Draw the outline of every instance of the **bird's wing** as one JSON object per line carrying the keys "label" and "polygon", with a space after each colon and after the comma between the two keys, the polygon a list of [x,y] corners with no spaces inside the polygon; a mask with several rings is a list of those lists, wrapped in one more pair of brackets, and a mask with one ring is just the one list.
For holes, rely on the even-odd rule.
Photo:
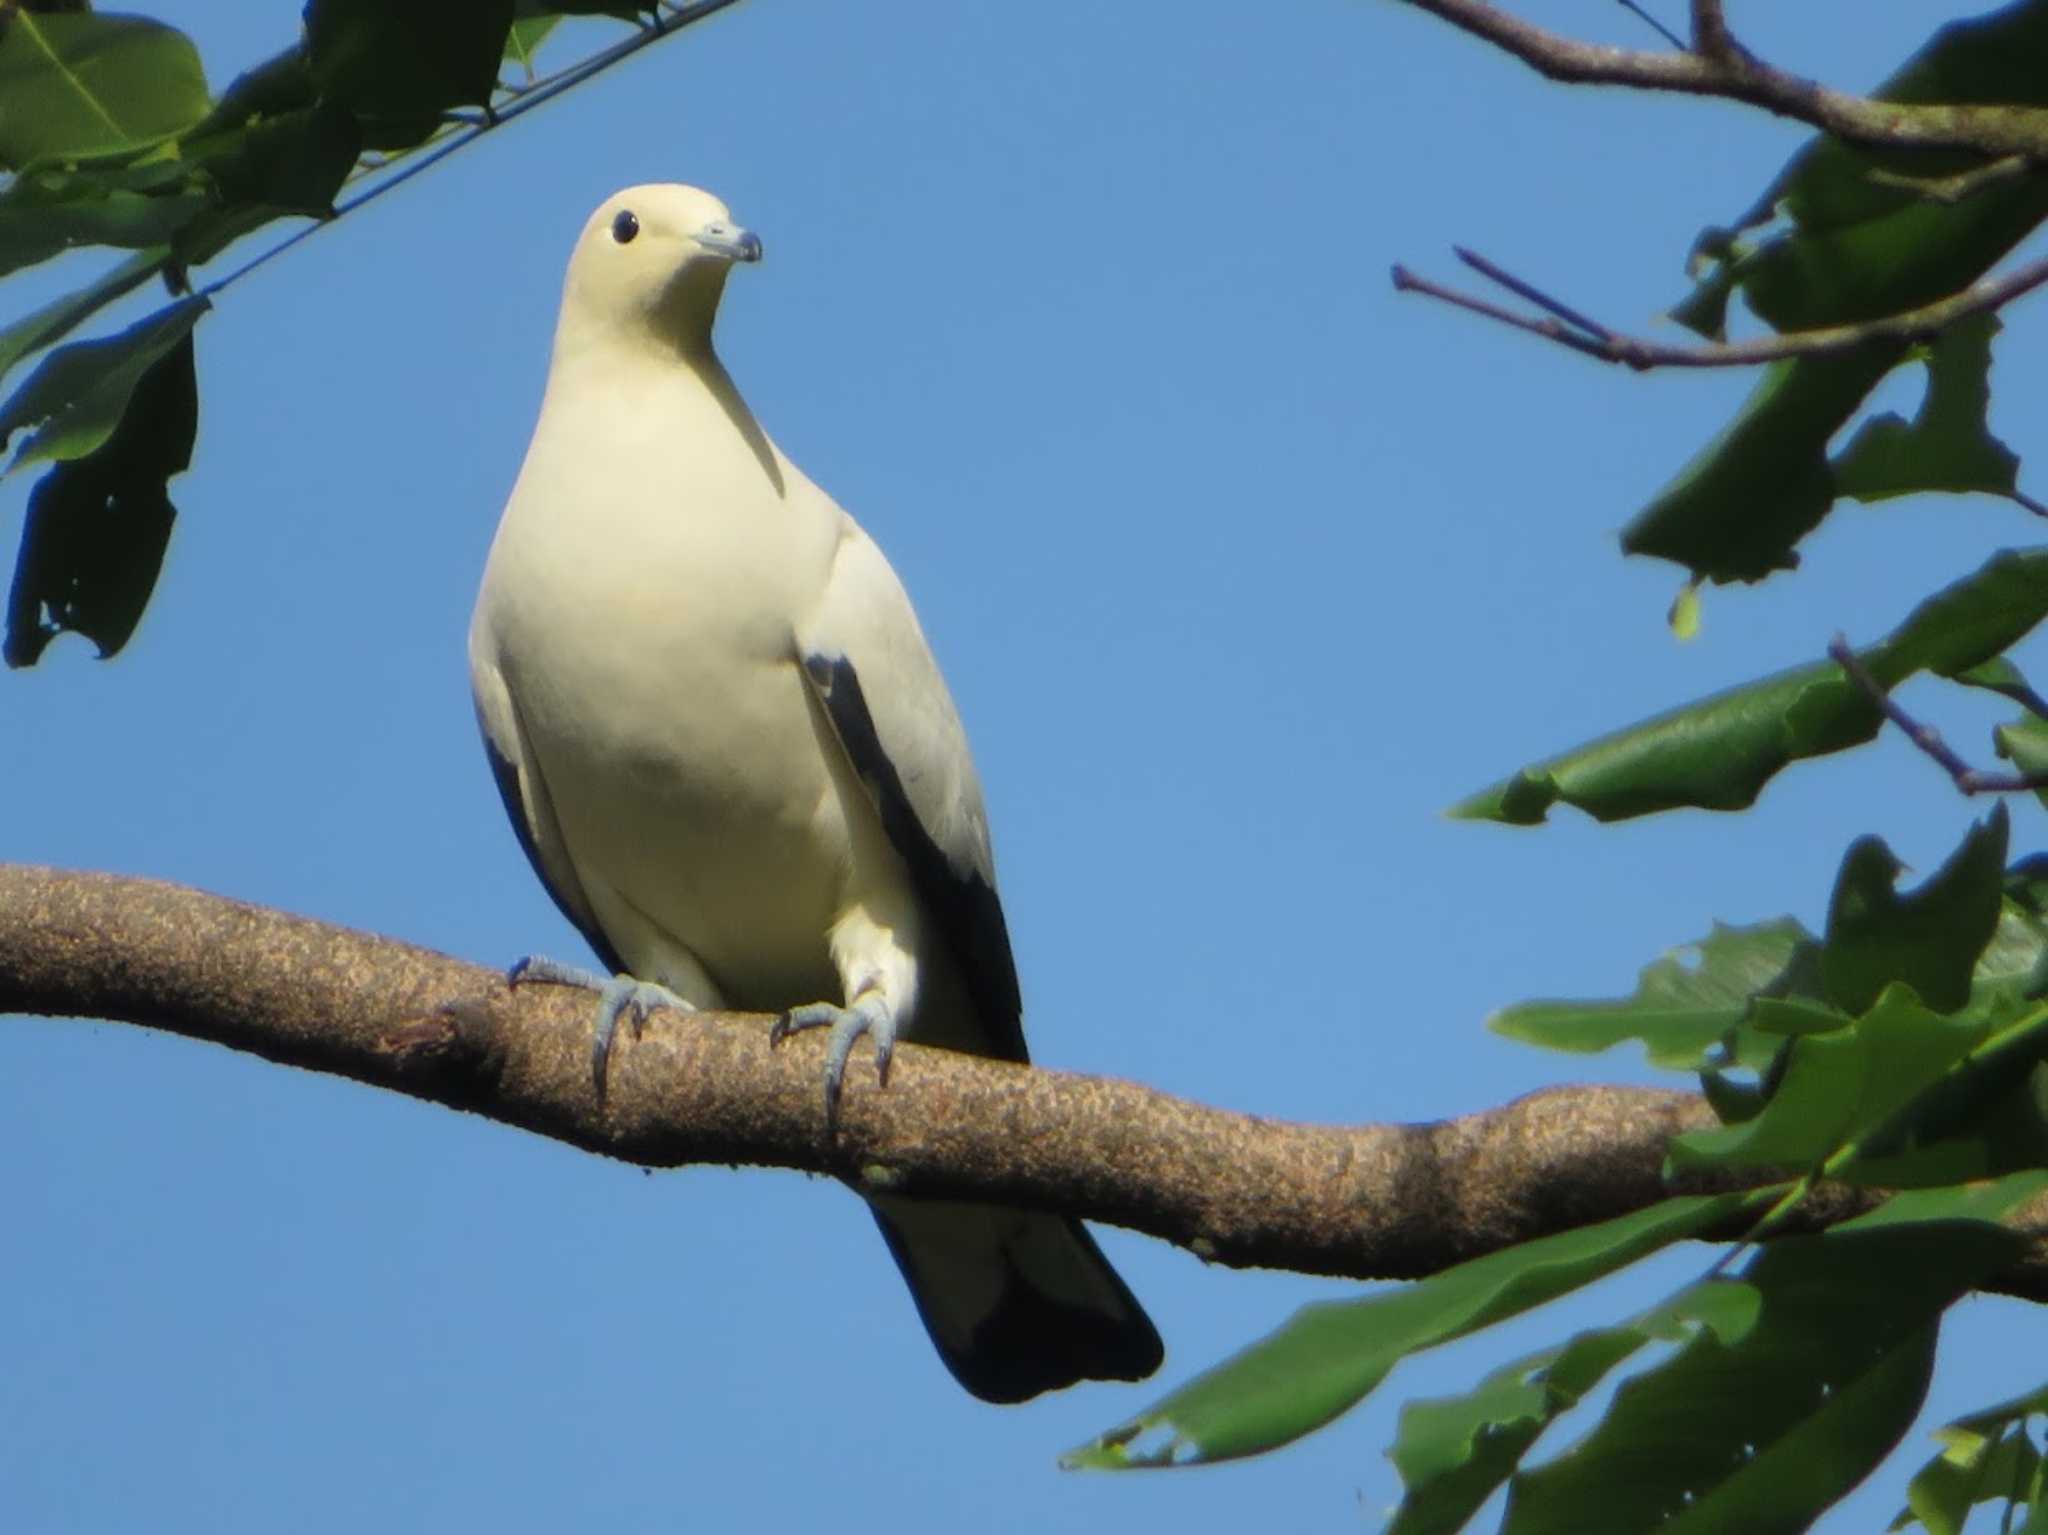
{"label": "bird's wing", "polygon": [[493,775],[522,850],[563,915],[579,930],[601,961],[614,974],[628,969],[598,924],[560,832],[550,795],[521,729],[517,708],[498,668],[480,646],[473,644],[471,667],[474,700]]}
{"label": "bird's wing", "polygon": [[908,868],[923,912],[960,971],[975,1011],[976,1052],[1021,1061],[1027,1059],[1021,1025],[1021,1002],[1009,938],[995,884],[992,852],[981,790],[958,714],[898,577],[863,530],[846,518],[823,598],[797,634],[805,674],[848,759],[872,799],[891,843]]}

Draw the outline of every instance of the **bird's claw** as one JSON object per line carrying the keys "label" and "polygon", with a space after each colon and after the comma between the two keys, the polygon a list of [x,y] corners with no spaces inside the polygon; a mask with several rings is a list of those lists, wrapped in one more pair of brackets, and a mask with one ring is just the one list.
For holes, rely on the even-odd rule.
{"label": "bird's claw", "polygon": [[598,1006],[592,1040],[592,1071],[595,1090],[601,1102],[605,1095],[609,1055],[620,1017],[627,1016],[635,1041],[641,1037],[648,1013],[661,1006],[688,1013],[697,1010],[694,1005],[667,987],[623,974],[607,977],[596,972],[562,964],[540,956],[528,956],[518,961],[508,973],[508,984],[515,986],[532,983],[567,985],[597,992]]}
{"label": "bird's claw", "polygon": [[850,1006],[842,1007],[825,1001],[792,1008],[777,1019],[770,1032],[771,1047],[798,1033],[818,1028],[829,1028],[824,1084],[826,1129],[828,1137],[835,1131],[848,1061],[855,1043],[865,1035],[874,1041],[878,1083],[886,1088],[892,1059],[897,1027],[894,1011],[880,995],[870,992],[857,997]]}

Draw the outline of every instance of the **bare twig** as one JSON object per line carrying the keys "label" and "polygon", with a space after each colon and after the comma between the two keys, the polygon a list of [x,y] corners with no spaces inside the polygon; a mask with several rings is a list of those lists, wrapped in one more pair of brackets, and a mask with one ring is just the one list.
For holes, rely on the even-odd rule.
{"label": "bare twig", "polygon": [[[1857,143],[1887,147],[1960,149],[1995,157],[2015,155],[2048,163],[2048,109],[2001,105],[1915,104],[1880,101],[1840,91],[1766,64],[1731,42],[1726,52],[1686,51],[1652,52],[1581,42],[1533,25],[1483,0],[1406,0],[1410,4],[1502,49],[1547,77],[1567,83],[1593,83],[1717,97],[1740,101],[1811,125]],[[1720,8],[1710,5],[1709,36]],[[1693,13],[1697,33],[1702,7],[1695,2]]]}
{"label": "bare twig", "polygon": [[[499,973],[385,939],[152,881],[0,864],[0,1011],[135,1022],[439,1102],[641,1166],[735,1163],[793,1168],[899,1192],[1061,1211],[1145,1231],[1219,1263],[1358,1277],[1414,1277],[1534,1237],[1640,1209],[1673,1192],[1660,1170],[1670,1135],[1715,1122],[1693,1093],[1605,1087],[1555,1088],[1457,1119],[1421,1124],[1313,1126],[1227,1113],[1136,1086],[912,1046],[900,1049],[886,1090],[865,1071],[851,1075],[835,1140],[821,1134],[821,1041],[769,1048],[767,1016],[655,1012],[642,1038],[621,1040],[602,1105],[591,1087],[588,1000],[541,987],[512,993]],[[2022,1217],[2038,1249],[1991,1287],[2048,1299],[2048,1208]],[[1800,1214],[1800,1224],[1821,1224],[1869,1206],[1874,1196],[1831,1186]]]}
{"label": "bare twig", "polygon": [[1556,316],[1570,326],[1603,343],[1612,343],[1615,334],[1604,326],[1519,278],[1467,247],[1453,246],[1454,253],[1462,262],[1519,296]]}
{"label": "bare twig", "polygon": [[1939,731],[1905,710],[1864,664],[1843,635],[1836,634],[1827,651],[1851,679],[1915,745],[1948,773],[1958,790],[1965,794],[2027,792],[2048,787],[2048,773],[1991,773],[1975,768],[1946,743]]}
{"label": "bare twig", "polygon": [[1686,45],[1680,37],[1635,0],[1618,0],[1623,7],[1634,14],[1675,48],[1683,49]]}
{"label": "bare twig", "polygon": [[2023,156],[2011,155],[1951,176],[1935,178],[1914,177],[1875,167],[1866,172],[1867,179],[1875,184],[1913,192],[1931,201],[1949,205],[1957,204],[1982,191],[2036,173],[2039,168]]}
{"label": "bare twig", "polygon": [[1867,322],[1789,332],[1738,342],[1691,344],[1662,343],[1613,331],[1464,248],[1456,248],[1460,259],[1557,318],[1533,318],[1426,280],[1399,263],[1391,269],[1396,290],[1418,292],[1552,341],[1592,357],[1641,371],[1662,367],[1702,368],[1752,366],[1790,358],[1839,354],[1876,342],[1911,343],[1929,340],[1960,320],[2001,307],[2048,282],[2048,257],[2020,268],[2000,278],[1983,280],[1958,293],[1918,308]]}

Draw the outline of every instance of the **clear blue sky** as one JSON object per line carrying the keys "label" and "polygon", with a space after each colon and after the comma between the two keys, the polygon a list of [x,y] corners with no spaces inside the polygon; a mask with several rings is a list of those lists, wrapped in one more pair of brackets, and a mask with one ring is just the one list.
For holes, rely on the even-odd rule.
{"label": "clear blue sky", "polygon": [[[1721,919],[1818,918],[1842,848],[1872,830],[1929,870],[1973,813],[1898,740],[1781,779],[1753,814],[1516,831],[1447,822],[1443,806],[1520,763],[1691,695],[1884,631],[1926,590],[2039,531],[2017,507],[1932,500],[1838,513],[1794,580],[1708,594],[1702,638],[1679,646],[1662,623],[1677,572],[1619,558],[1612,535],[1748,388],[1740,376],[1632,378],[1389,289],[1391,261],[1450,276],[1449,243],[1467,242],[1618,325],[1641,327],[1680,293],[1692,234],[1744,208],[1801,134],[1726,106],[1562,90],[1399,5],[1338,0],[1049,9],[940,0],[857,6],[750,1],[486,141],[239,284],[198,330],[202,432],[159,596],[127,653],[103,666],[75,639],[0,684],[9,772],[0,857],[161,876],[497,963],[579,949],[521,860],[486,772],[468,701],[463,635],[488,540],[533,423],[565,253],[588,208],[622,184],[681,179],[716,189],[767,244],[729,289],[720,347],[760,419],[892,554],[945,666],[978,753],[1037,1059],[1272,1116],[1349,1122],[1449,1116],[1569,1079],[1648,1080],[1635,1061],[1553,1058],[1491,1038],[1481,1020],[1511,1000],[1626,991],[1639,964]],[[0,1290],[0,1519],[10,1530],[562,1528],[945,1530],[1353,1528],[1399,1496],[1383,1450],[1403,1396],[1444,1391],[1600,1312],[1588,1305],[1401,1371],[1379,1402],[1273,1459],[1178,1476],[1062,1475],[1053,1457],[1341,1284],[1217,1269],[1136,1235],[1103,1235],[1169,1345],[1161,1378],[998,1409],[968,1399],[939,1367],[864,1210],[831,1182],[716,1168],[653,1175],[403,1098],[114,1024],[24,1020],[0,1029],[0,1163],[10,1170]],[[1743,9],[1753,46],[1845,86],[1870,85],[1919,40],[1930,11],[1894,3]],[[2011,1347],[2017,1307],[1978,1299],[1955,1314],[1931,1412],[1954,1411],[2038,1383],[2040,1349]],[[295,6],[166,3],[199,42],[215,89],[295,34]],[[1996,422],[2023,455],[2040,443],[2041,321],[2019,313],[1994,380]],[[1529,5],[1536,20],[1651,43],[1619,5]],[[97,266],[77,257],[0,291],[0,320]],[[1897,1507],[1900,1472],[1833,1526],[1869,1528]],[[596,23],[558,38],[556,64],[616,34]],[[1940,716],[1973,752],[1992,713]],[[0,485],[10,542],[26,484]]]}

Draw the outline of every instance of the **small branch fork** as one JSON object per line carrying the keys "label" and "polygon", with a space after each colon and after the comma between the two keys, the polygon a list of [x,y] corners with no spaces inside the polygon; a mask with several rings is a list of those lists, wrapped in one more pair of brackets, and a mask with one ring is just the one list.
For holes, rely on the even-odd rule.
{"label": "small branch fork", "polygon": [[[1673,44],[1671,51],[1646,51],[1580,42],[1527,23],[1486,0],[1406,0],[1409,4],[1495,46],[1552,79],[1719,97],[1753,105],[1870,147],[1965,150],[1984,156],[1986,163],[1951,175],[1923,178],[1883,169],[1871,170],[1872,180],[1951,205],[1995,185],[2048,171],[2048,109],[2014,106],[1900,103],[1855,96],[1785,72],[1757,58],[1733,37],[1720,0],[1689,0],[1691,43],[1687,45],[1634,0],[1619,2]],[[1797,357],[1835,355],[1877,342],[1920,343],[1966,317],[2000,308],[2048,281],[2047,259],[1915,309],[1879,319],[1724,343],[1668,344],[1610,330],[1468,249],[1456,247],[1459,260],[1545,313],[1536,317],[1442,285],[1397,264],[1391,274],[1396,291],[1421,293],[1596,358],[1635,369],[1749,367]]]}
{"label": "small branch fork", "polygon": [[2028,792],[2048,788],[2048,773],[1992,773],[1975,768],[1945,742],[1939,731],[1905,710],[1863,663],[1843,635],[1837,634],[1828,647],[1828,655],[1841,666],[1846,674],[1919,749],[1942,767],[1962,794]]}
{"label": "small branch fork", "polygon": [[1544,338],[1593,358],[1643,371],[1661,367],[1704,368],[1757,366],[1790,358],[1839,354],[1876,342],[1911,343],[1926,341],[1965,318],[1999,309],[2048,282],[2048,259],[2033,262],[1997,279],[1987,279],[1946,298],[1912,310],[1866,322],[1782,333],[1738,342],[1687,344],[1664,343],[1611,330],[1466,247],[1453,247],[1459,261],[1545,312],[1532,317],[1420,277],[1399,263],[1390,272],[1396,291],[1419,293]]}
{"label": "small branch fork", "polygon": [[1533,25],[1484,0],[1406,0],[1411,5],[1497,47],[1550,79],[1577,84],[1602,84],[1716,97],[1743,102],[1865,145],[1894,148],[1965,150],[1993,158],[2016,156],[2037,166],[2048,166],[2048,109],[2001,105],[1918,104],[1880,101],[1833,89],[1765,63],[1740,45],[1731,35],[1719,0],[1691,0],[1692,47],[1667,51],[1636,50],[1578,41]]}

